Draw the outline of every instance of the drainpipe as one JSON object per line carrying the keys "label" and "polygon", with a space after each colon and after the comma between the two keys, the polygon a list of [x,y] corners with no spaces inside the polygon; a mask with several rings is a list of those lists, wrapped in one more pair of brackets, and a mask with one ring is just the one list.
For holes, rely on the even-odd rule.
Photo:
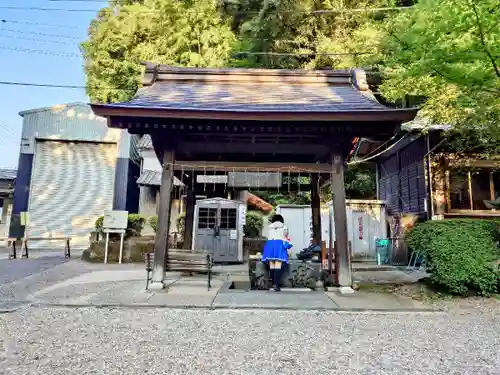
{"label": "drainpipe", "polygon": [[376,166],[376,177],[376,199],[379,200],[380,200],[380,194],[379,181],[380,177],[379,172],[379,165],[377,161]]}

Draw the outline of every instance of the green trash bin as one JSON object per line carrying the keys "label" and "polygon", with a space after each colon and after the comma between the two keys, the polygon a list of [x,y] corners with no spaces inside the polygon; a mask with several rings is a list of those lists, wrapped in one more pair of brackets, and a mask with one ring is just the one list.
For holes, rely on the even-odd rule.
{"label": "green trash bin", "polygon": [[391,260],[391,243],[390,239],[376,239],[376,249],[377,265],[389,264]]}

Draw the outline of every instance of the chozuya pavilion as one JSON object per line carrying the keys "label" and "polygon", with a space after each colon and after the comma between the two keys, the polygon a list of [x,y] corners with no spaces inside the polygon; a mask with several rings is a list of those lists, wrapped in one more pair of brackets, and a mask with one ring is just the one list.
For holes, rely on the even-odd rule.
{"label": "chozuya pavilion", "polygon": [[[343,170],[354,138],[361,137],[385,141],[400,129],[401,123],[413,120],[418,110],[388,108],[377,101],[370,91],[364,70],[354,69],[349,71],[323,70],[319,71],[291,70],[183,68],[145,63],[146,67],[142,86],[130,101],[110,104],[91,104],[95,114],[107,118],[108,127],[126,129],[133,134],[150,134],[157,155],[163,168],[160,192],[158,226],[151,288],[162,288],[165,275],[165,262],[168,243],[170,200],[174,175],[183,181],[190,192],[194,192],[194,179],[186,177],[186,170],[248,171],[273,172],[285,170],[293,174],[311,174],[311,196],[313,216],[313,238],[321,239],[318,181],[331,179],[334,211],[335,251],[335,281],[338,286],[352,286],[352,276],[348,244]],[[186,244],[192,243],[194,194],[187,193]]]}

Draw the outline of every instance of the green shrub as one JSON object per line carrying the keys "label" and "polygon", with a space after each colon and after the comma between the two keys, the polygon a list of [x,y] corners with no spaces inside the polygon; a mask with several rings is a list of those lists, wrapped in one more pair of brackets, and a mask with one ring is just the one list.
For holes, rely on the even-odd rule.
{"label": "green shrub", "polygon": [[142,215],[136,214],[129,214],[128,216],[127,229],[132,235],[135,235],[140,236],[145,224],[146,220]]}
{"label": "green shrub", "polygon": [[96,221],[95,224],[95,228],[96,232],[102,233],[103,231],[103,224],[104,216],[100,216]]}
{"label": "green shrub", "polygon": [[417,225],[407,234],[407,242],[411,249],[423,253],[426,260],[426,266],[433,282],[445,288],[451,293],[463,295],[472,292],[482,295],[489,295],[499,291],[500,274],[497,264],[500,254],[497,244],[499,233],[499,227],[498,222],[487,220],[458,219],[456,220],[428,221]]}
{"label": "green shrub", "polygon": [[263,225],[263,216],[260,212],[256,211],[247,211],[246,218],[246,222],[244,226],[244,233],[245,237],[252,238],[258,238],[261,236]]}
{"label": "green shrub", "polygon": [[156,233],[157,230],[158,222],[158,218],[157,216],[153,216],[149,218],[149,224],[151,227]]}
{"label": "green shrub", "polygon": [[[127,236],[140,236],[146,220],[144,217],[138,214],[129,214],[127,224]],[[97,232],[102,233],[103,231],[103,223],[104,217],[100,216],[95,223],[95,228]]]}
{"label": "green shrub", "polygon": [[[185,213],[182,213],[177,217],[176,222],[179,239],[184,237],[185,227]],[[155,232],[157,231],[158,223],[158,218],[157,216],[153,216],[149,218],[149,224]]]}

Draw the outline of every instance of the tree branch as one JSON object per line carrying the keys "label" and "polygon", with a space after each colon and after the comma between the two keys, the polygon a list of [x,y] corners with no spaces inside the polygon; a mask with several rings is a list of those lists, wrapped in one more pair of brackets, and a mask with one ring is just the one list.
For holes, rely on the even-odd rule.
{"label": "tree branch", "polygon": [[495,58],[494,57],[488,49],[486,43],[485,36],[482,23],[480,18],[475,3],[474,5],[474,0],[471,1],[473,2],[469,3],[472,8],[475,15],[476,20],[479,31],[479,35],[481,43],[483,47],[484,51],[490,60],[493,66],[493,68],[498,78],[500,78],[500,69],[496,62]]}

